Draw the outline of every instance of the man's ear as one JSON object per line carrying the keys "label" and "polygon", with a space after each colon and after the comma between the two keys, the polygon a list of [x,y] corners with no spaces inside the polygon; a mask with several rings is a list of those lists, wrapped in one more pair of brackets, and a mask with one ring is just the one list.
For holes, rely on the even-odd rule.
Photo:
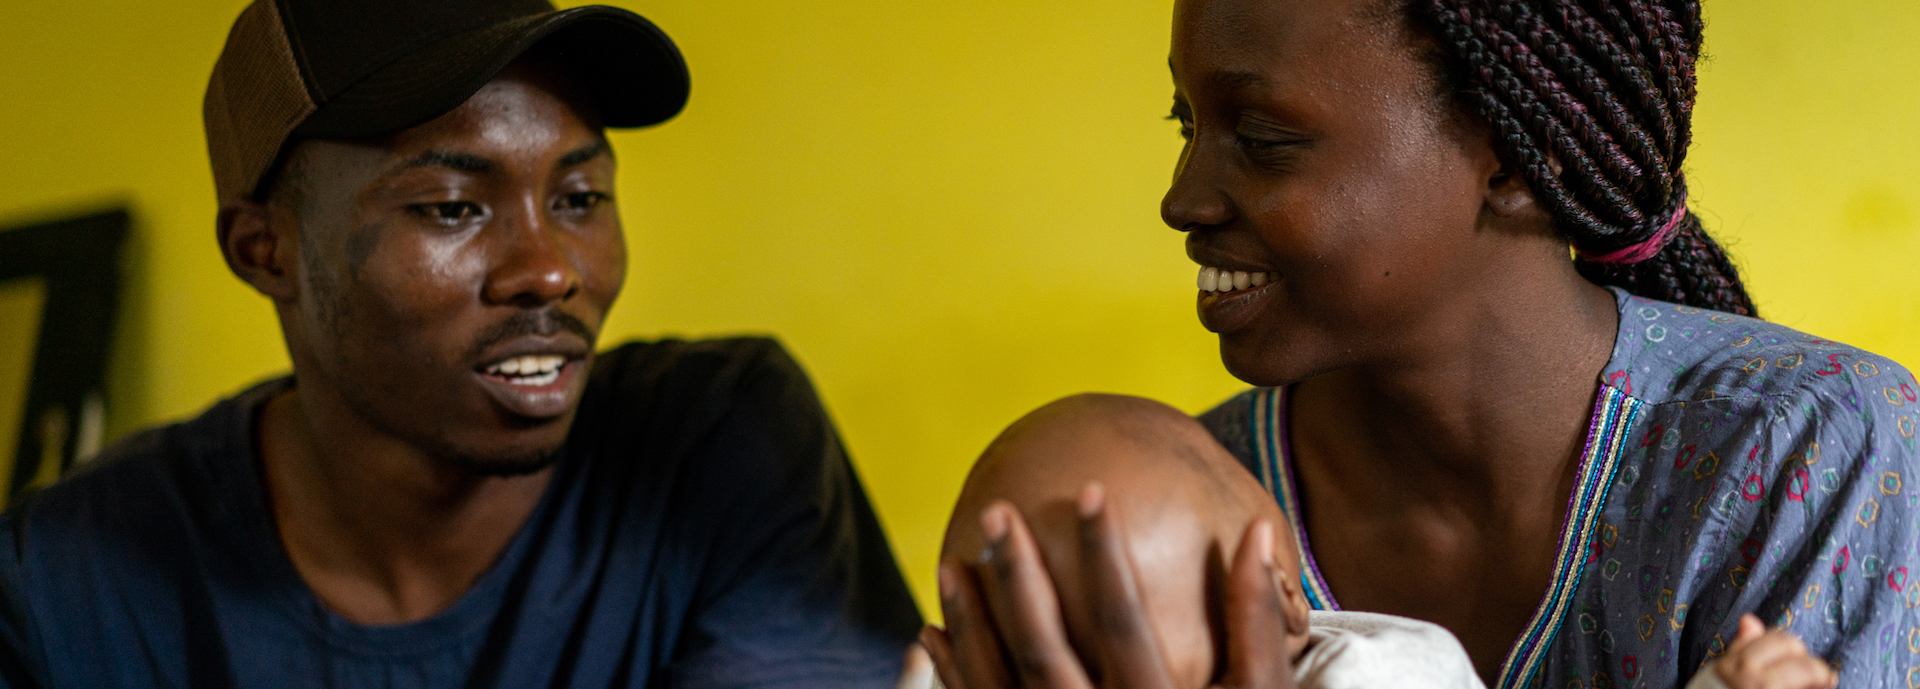
{"label": "man's ear", "polygon": [[224,259],[233,273],[263,294],[277,301],[293,301],[298,295],[294,266],[298,259],[298,243],[291,215],[266,203],[252,200],[240,200],[223,203],[217,218],[217,232]]}

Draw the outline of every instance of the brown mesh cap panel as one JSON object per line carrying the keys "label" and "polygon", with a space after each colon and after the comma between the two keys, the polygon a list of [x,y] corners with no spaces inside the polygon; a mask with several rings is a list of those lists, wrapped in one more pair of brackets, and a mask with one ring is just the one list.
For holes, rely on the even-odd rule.
{"label": "brown mesh cap panel", "polygon": [[207,144],[219,199],[222,203],[252,195],[277,156],[290,133],[316,109],[302,78],[275,4],[269,0],[251,3],[236,20],[210,80],[203,105]]}

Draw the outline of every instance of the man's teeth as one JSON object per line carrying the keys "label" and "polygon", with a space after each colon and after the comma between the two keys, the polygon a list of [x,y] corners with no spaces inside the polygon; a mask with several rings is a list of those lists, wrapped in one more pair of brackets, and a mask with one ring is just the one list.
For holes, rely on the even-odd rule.
{"label": "man's teeth", "polygon": [[1202,267],[1199,272],[1197,284],[1198,289],[1204,292],[1216,293],[1240,290],[1261,286],[1278,279],[1277,273],[1260,272],[1228,271],[1210,267]]}
{"label": "man's teeth", "polygon": [[486,368],[486,373],[507,377],[512,384],[535,386],[547,385],[557,380],[559,372],[566,362],[566,357],[555,355],[529,355],[502,360]]}

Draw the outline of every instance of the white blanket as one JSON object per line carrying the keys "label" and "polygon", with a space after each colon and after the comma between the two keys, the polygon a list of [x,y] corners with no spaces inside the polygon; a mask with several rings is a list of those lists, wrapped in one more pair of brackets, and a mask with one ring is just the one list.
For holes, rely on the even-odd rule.
{"label": "white blanket", "polygon": [[1462,645],[1446,629],[1428,622],[1384,614],[1337,611],[1314,611],[1309,614],[1310,629],[1308,646],[1293,667],[1299,689],[1372,689],[1382,687],[1414,689],[1485,689]]}

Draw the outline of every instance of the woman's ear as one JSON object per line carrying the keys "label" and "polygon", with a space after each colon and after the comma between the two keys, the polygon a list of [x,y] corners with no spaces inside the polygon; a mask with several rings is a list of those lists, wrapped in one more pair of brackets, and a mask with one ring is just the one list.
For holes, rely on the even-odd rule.
{"label": "woman's ear", "polygon": [[293,301],[299,295],[293,267],[298,260],[298,244],[293,213],[262,201],[240,200],[223,204],[217,217],[217,233],[224,259],[232,272],[264,295],[281,302]]}
{"label": "woman's ear", "polygon": [[[1488,178],[1487,187],[1487,204],[1494,214],[1503,217],[1514,217],[1530,211],[1547,212],[1540,205],[1532,187],[1518,169],[1508,164],[1495,160]],[[1553,174],[1557,177],[1563,169],[1556,157],[1550,155],[1547,162]]]}

